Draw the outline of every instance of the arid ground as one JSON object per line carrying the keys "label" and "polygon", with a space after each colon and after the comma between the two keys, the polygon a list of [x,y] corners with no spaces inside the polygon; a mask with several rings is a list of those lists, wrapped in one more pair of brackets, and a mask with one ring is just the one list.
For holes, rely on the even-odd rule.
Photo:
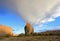
{"label": "arid ground", "polygon": [[10,37],[2,39],[0,39],[0,41],[60,41],[60,36],[27,36],[25,37]]}
{"label": "arid ground", "polygon": [[19,36],[12,37],[8,37],[8,36],[3,38],[2,36],[0,39],[0,41],[60,41],[60,30],[55,30],[57,31],[49,31],[41,33],[34,33],[34,35],[30,36],[25,36],[24,34],[20,34]]}

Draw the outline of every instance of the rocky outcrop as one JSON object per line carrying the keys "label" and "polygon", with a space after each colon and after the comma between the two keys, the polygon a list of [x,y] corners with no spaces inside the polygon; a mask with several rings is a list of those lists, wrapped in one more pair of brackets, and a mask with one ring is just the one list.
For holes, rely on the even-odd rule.
{"label": "rocky outcrop", "polygon": [[5,25],[0,25],[0,36],[7,36],[5,35],[13,36],[12,29],[11,27],[3,26]]}
{"label": "rocky outcrop", "polygon": [[25,31],[25,35],[30,35],[34,33],[34,30],[31,24],[28,22],[25,27],[24,29]]}

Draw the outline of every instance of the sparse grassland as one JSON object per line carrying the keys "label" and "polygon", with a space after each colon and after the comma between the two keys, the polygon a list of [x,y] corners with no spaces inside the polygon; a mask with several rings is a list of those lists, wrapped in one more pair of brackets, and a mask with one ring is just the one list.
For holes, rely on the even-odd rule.
{"label": "sparse grassland", "polygon": [[0,38],[0,41],[60,41],[60,31],[49,31],[49,32],[37,33],[33,33],[35,34],[28,36],[23,35],[25,34],[20,34],[19,36],[13,37],[8,37],[8,35],[4,38],[2,38],[4,39]]}
{"label": "sparse grassland", "polygon": [[60,41],[60,37],[58,36],[25,36],[23,37],[9,37],[8,39],[8,37],[0,40],[1,41]]}

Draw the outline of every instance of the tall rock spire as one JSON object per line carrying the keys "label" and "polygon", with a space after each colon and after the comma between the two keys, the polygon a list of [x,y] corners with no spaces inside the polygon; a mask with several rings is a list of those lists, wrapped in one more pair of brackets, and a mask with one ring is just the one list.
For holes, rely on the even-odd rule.
{"label": "tall rock spire", "polygon": [[27,23],[24,29],[25,29],[25,35],[30,35],[34,33],[34,30],[32,26],[28,21]]}

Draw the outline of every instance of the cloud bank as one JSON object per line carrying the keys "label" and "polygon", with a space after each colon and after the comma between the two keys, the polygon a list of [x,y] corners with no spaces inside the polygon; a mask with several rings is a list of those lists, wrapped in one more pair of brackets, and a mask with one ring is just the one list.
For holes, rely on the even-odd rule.
{"label": "cloud bank", "polygon": [[18,15],[20,15],[27,21],[33,23],[31,24],[36,24],[49,22],[54,21],[56,17],[60,16],[60,2],[59,4],[60,0],[16,0],[17,11],[21,14]]}
{"label": "cloud bank", "polygon": [[[23,16],[21,17],[27,21],[27,22],[31,22],[33,24],[38,24],[43,23],[50,22],[55,20],[55,18],[60,16],[60,2],[59,4],[60,0],[12,0],[10,1],[14,3],[13,7],[15,11],[16,10],[19,14],[21,16]],[[10,3],[9,1],[8,3]]]}

